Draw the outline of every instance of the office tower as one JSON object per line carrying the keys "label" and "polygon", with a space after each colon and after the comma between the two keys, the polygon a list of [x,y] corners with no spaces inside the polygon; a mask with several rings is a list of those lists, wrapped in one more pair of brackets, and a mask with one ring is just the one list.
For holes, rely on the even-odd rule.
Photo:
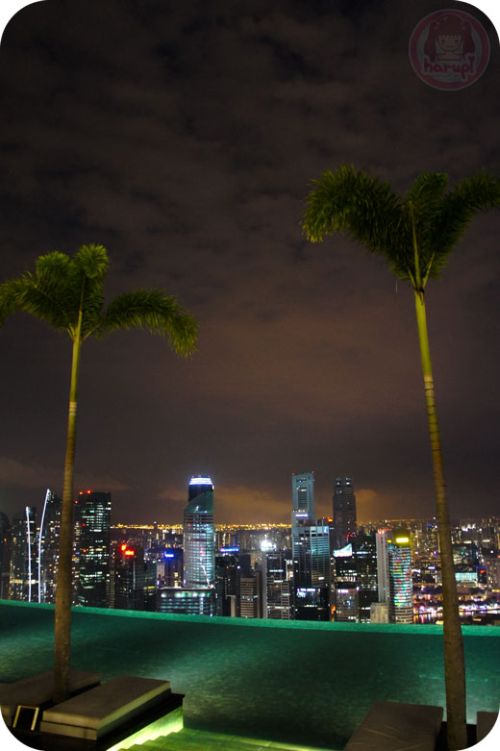
{"label": "office tower", "polygon": [[294,548],[294,537],[296,545],[297,537],[297,531],[299,527],[309,524],[314,524],[316,520],[315,513],[314,490],[314,472],[308,472],[310,473],[292,474],[292,552]]}
{"label": "office tower", "polygon": [[371,618],[371,604],[378,601],[378,577],[377,562],[376,539],[375,533],[371,534],[359,533],[353,539],[353,553],[356,565],[358,589],[359,617],[359,622],[370,622]]}
{"label": "office tower", "polygon": [[188,492],[188,502],[184,510],[183,535],[184,563],[183,584],[184,588],[210,588],[215,586],[215,535],[213,509],[214,497],[214,487],[210,477],[191,477]]}
{"label": "office tower", "polygon": [[330,559],[329,534],[329,529],[327,525],[319,524],[300,524],[292,535],[293,549],[293,574],[294,586],[293,608],[294,618],[298,620],[329,620]]}
{"label": "office tower", "polygon": [[215,588],[160,587],[157,596],[157,612],[180,614],[213,616],[215,614]]}
{"label": "office tower", "polygon": [[158,581],[161,586],[174,587],[181,587],[182,583],[183,557],[183,550],[179,547],[163,549],[159,558],[156,558],[156,576]]}
{"label": "office tower", "polygon": [[235,546],[226,548],[222,548],[219,555],[215,556],[215,578],[216,600],[216,615],[231,617],[237,616],[237,601],[239,585],[240,568],[238,554],[238,548]]}
{"label": "office tower", "polygon": [[378,579],[378,601],[388,603],[390,598],[389,558],[387,543],[388,536],[392,534],[392,530],[388,528],[379,528],[376,534],[377,577]]}
{"label": "office tower", "polygon": [[295,619],[306,620],[329,620],[330,555],[329,532],[328,525],[316,523],[314,494],[314,473],[292,474],[292,526],[293,590],[293,615]]}
{"label": "office tower", "polygon": [[354,556],[352,542],[342,548],[333,551],[334,561],[334,601],[333,616],[335,621],[344,622],[357,622],[359,619],[359,608],[358,579],[356,561]]}
{"label": "office tower", "polygon": [[263,555],[262,566],[263,588],[263,608],[262,617],[279,620],[290,620],[292,616],[292,600],[293,566],[291,551],[280,550],[275,552],[268,552]]}
{"label": "office tower", "polygon": [[335,621],[343,621],[370,622],[372,603],[377,601],[378,592],[377,581],[377,562],[375,534],[367,534],[360,532],[344,547],[333,552],[334,559]]}
{"label": "office tower", "polygon": [[214,495],[214,485],[209,477],[196,476],[191,478],[188,488],[188,502],[184,510],[183,529],[183,587],[161,587],[158,593],[157,608],[160,612],[180,613],[198,615],[215,615],[215,535],[213,511]]}
{"label": "office tower", "polygon": [[356,500],[351,478],[346,476],[338,476],[335,481],[333,500],[333,545],[334,549],[340,549],[345,546],[356,532]]}
{"label": "office tower", "polygon": [[26,506],[23,513],[15,516],[12,521],[11,534],[11,551],[9,585],[9,599],[35,602],[38,598],[36,531],[36,511],[34,507]]}
{"label": "office tower", "polygon": [[114,560],[114,607],[118,609],[152,611],[156,610],[156,588],[155,565],[144,561],[144,551],[142,547],[122,542],[117,545]]}
{"label": "office tower", "polygon": [[78,521],[79,529],[78,552],[78,569],[79,575],[77,601],[80,605],[105,608],[109,606],[110,568],[110,541],[111,505],[111,494],[88,490],[79,492],[78,501]]}
{"label": "office tower", "polygon": [[6,513],[0,512],[0,599],[8,599],[9,595],[9,581],[10,569],[11,547],[11,526]]}
{"label": "office tower", "polygon": [[61,509],[61,500],[51,490],[47,489],[43,506],[38,537],[38,579],[39,583],[38,596],[38,602],[55,603],[56,582],[59,554],[60,523]]}
{"label": "office tower", "polygon": [[255,569],[246,575],[240,575],[239,580],[239,616],[242,618],[262,618],[262,578],[260,569]]}
{"label": "office tower", "polygon": [[410,536],[408,530],[400,529],[394,530],[388,538],[389,568],[390,589],[389,612],[390,623],[413,623],[413,588],[411,558]]}
{"label": "office tower", "polygon": [[477,544],[469,540],[452,544],[455,575],[456,582],[461,584],[478,585],[478,575],[480,567],[479,562],[479,549]]}

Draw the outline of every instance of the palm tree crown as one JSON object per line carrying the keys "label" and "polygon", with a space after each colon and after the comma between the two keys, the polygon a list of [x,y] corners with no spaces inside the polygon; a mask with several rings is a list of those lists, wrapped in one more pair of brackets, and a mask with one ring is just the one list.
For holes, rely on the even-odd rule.
{"label": "palm tree crown", "polygon": [[362,243],[369,251],[384,257],[397,277],[410,283],[414,290],[423,292],[429,279],[438,277],[450,253],[476,214],[500,205],[500,181],[484,172],[462,180],[453,189],[448,191],[448,176],[444,173],[421,173],[404,196],[397,195],[389,184],[350,165],[343,165],[334,172],[325,171],[319,180],[313,182],[314,187],[308,196],[303,228],[308,240],[319,243],[328,235],[339,231]]}
{"label": "palm tree crown", "polygon": [[78,333],[82,342],[92,336],[100,338],[112,331],[131,328],[144,328],[153,333],[167,336],[174,350],[181,355],[190,354],[194,348],[197,336],[196,322],[181,307],[174,298],[158,290],[137,290],[119,295],[106,307],[104,301],[104,282],[109,263],[106,248],[97,244],[88,244],[80,247],[74,256],[57,251],[40,256],[37,260],[34,272],[27,272],[20,277],[0,283],[0,325],[7,316],[17,310],[25,312],[45,321],[54,328],[66,332],[73,341]]}

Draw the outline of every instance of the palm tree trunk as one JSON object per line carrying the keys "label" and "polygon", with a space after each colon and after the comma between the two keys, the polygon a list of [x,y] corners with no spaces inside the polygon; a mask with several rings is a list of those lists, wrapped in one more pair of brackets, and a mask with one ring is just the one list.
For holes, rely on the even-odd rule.
{"label": "palm tree trunk", "polygon": [[435,401],[431,359],[429,346],[424,292],[415,290],[415,303],[428,421],[428,425],[432,454],[434,481],[442,580],[443,606],[444,658],[447,720],[448,751],[456,751],[467,748],[466,717],[465,667],[463,641],[460,625],[449,516],[447,503],[440,435]]}
{"label": "palm tree trunk", "polygon": [[69,691],[69,680],[71,649],[72,566],[73,548],[73,482],[76,439],[77,398],[81,343],[82,309],[80,311],[77,325],[73,341],[72,360],[68,413],[66,452],[65,457],[63,495],[60,529],[60,545],[57,578],[55,610],[55,652],[54,675],[54,702],[58,703],[68,697]]}

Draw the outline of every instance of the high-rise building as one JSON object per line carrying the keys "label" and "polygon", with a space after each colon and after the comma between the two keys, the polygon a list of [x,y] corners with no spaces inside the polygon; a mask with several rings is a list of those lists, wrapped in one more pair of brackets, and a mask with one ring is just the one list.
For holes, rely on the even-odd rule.
{"label": "high-rise building", "polygon": [[290,620],[292,616],[292,600],[293,566],[291,551],[282,550],[265,552],[262,561],[263,591],[263,618],[279,620]]}
{"label": "high-rise building", "polygon": [[292,536],[293,582],[293,615],[296,620],[329,620],[328,610],[330,578],[330,555],[329,530],[327,525],[317,523],[315,512],[314,485],[314,472],[292,474],[292,523],[291,528]]}
{"label": "high-rise building", "polygon": [[389,566],[390,590],[389,613],[390,622],[397,623],[413,623],[413,589],[410,534],[408,530],[398,529],[393,531],[388,540]]}
{"label": "high-rise building", "polygon": [[228,546],[228,548],[222,548],[219,552],[220,554],[215,557],[216,587],[216,614],[222,616],[233,617],[237,616],[237,604],[239,587],[240,567],[238,554],[239,550],[237,546]]}
{"label": "high-rise building", "polygon": [[9,599],[9,582],[10,568],[11,546],[11,526],[6,513],[0,512],[0,599]]}
{"label": "high-rise building", "polygon": [[78,554],[78,568],[79,574],[77,602],[81,605],[104,608],[109,606],[110,574],[110,550],[111,494],[88,490],[79,492],[78,501],[79,545]]}
{"label": "high-rise building", "polygon": [[213,510],[214,498],[214,486],[210,478],[197,476],[190,479],[188,493],[188,502],[184,510],[183,533],[184,564],[183,583],[184,588],[210,588],[215,586],[215,535]]}
{"label": "high-rise building", "polygon": [[301,526],[309,524],[314,524],[316,520],[315,511],[314,488],[314,472],[298,474],[292,474],[292,552],[294,535],[297,539],[297,529]]}
{"label": "high-rise building", "polygon": [[291,537],[294,543],[293,556],[293,585],[294,589],[293,606],[294,618],[298,620],[329,620],[330,561],[329,532],[328,526],[323,524],[307,524],[297,526],[296,535]]}
{"label": "high-rise building", "polygon": [[118,609],[152,611],[156,610],[156,588],[155,565],[144,561],[144,551],[142,547],[122,542],[116,546],[116,550],[114,558],[114,607]]}
{"label": "high-rise building", "polygon": [[13,517],[11,531],[11,551],[9,585],[9,599],[35,602],[38,598],[37,559],[36,536],[36,509],[30,506],[26,506],[23,513]]}
{"label": "high-rise building", "polygon": [[61,511],[61,500],[51,490],[47,488],[42,512],[38,537],[38,579],[39,583],[38,602],[55,603],[56,582],[59,556],[60,523]]}
{"label": "high-rise building", "polygon": [[179,614],[213,616],[215,613],[215,592],[214,588],[205,588],[199,587],[195,588],[179,587],[161,587],[158,591],[157,609],[159,612]]}
{"label": "high-rise building", "polygon": [[345,622],[355,622],[359,621],[359,598],[358,573],[352,543],[349,543],[342,548],[334,550],[333,554],[334,558],[334,594],[335,598],[334,617],[334,621]]}
{"label": "high-rise building", "polygon": [[340,476],[336,478],[333,497],[333,543],[334,549],[342,549],[356,533],[356,499],[351,478],[347,476]]}
{"label": "high-rise building", "polygon": [[370,622],[371,616],[371,607],[372,603],[377,602],[378,596],[377,558],[375,533],[369,534],[363,532],[359,532],[352,540],[353,549],[356,565],[358,589],[359,611],[359,622]]}
{"label": "high-rise building", "polygon": [[378,601],[388,603],[390,598],[389,556],[388,549],[388,537],[392,534],[392,530],[388,528],[379,528],[376,534],[377,577],[378,579]]}
{"label": "high-rise building", "polygon": [[255,569],[248,575],[240,575],[239,580],[239,616],[242,618],[262,618],[262,578],[260,569]]}

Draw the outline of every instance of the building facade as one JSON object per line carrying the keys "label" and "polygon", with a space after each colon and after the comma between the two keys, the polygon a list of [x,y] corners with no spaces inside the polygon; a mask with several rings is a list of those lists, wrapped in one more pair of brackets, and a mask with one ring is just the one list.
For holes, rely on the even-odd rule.
{"label": "building facade", "polygon": [[389,620],[393,623],[413,623],[413,587],[410,534],[407,529],[399,529],[393,531],[388,540],[390,589],[389,612]]}
{"label": "building facade", "polygon": [[23,512],[13,517],[11,528],[11,541],[9,575],[9,599],[31,602],[37,601],[38,594],[36,528],[36,508],[31,506],[26,506]]}
{"label": "building facade", "polygon": [[210,477],[191,477],[188,489],[188,502],[184,510],[183,529],[183,541],[184,559],[183,588],[210,588],[215,586],[215,534],[213,509],[214,505],[214,486]]}
{"label": "building facade", "polygon": [[61,499],[51,490],[47,488],[43,506],[38,537],[38,578],[39,582],[38,597],[38,602],[55,603],[56,581],[59,557],[60,526],[61,512]]}
{"label": "building facade", "polygon": [[352,480],[349,476],[338,476],[335,481],[333,500],[333,545],[334,549],[342,549],[356,533],[356,522],[357,518],[356,509],[356,500]]}
{"label": "building facade", "polygon": [[88,491],[79,492],[77,504],[78,508],[77,516],[78,520],[78,580],[77,601],[79,605],[104,608],[109,606],[110,590],[110,574],[111,540],[110,536],[111,514],[111,493]]}

